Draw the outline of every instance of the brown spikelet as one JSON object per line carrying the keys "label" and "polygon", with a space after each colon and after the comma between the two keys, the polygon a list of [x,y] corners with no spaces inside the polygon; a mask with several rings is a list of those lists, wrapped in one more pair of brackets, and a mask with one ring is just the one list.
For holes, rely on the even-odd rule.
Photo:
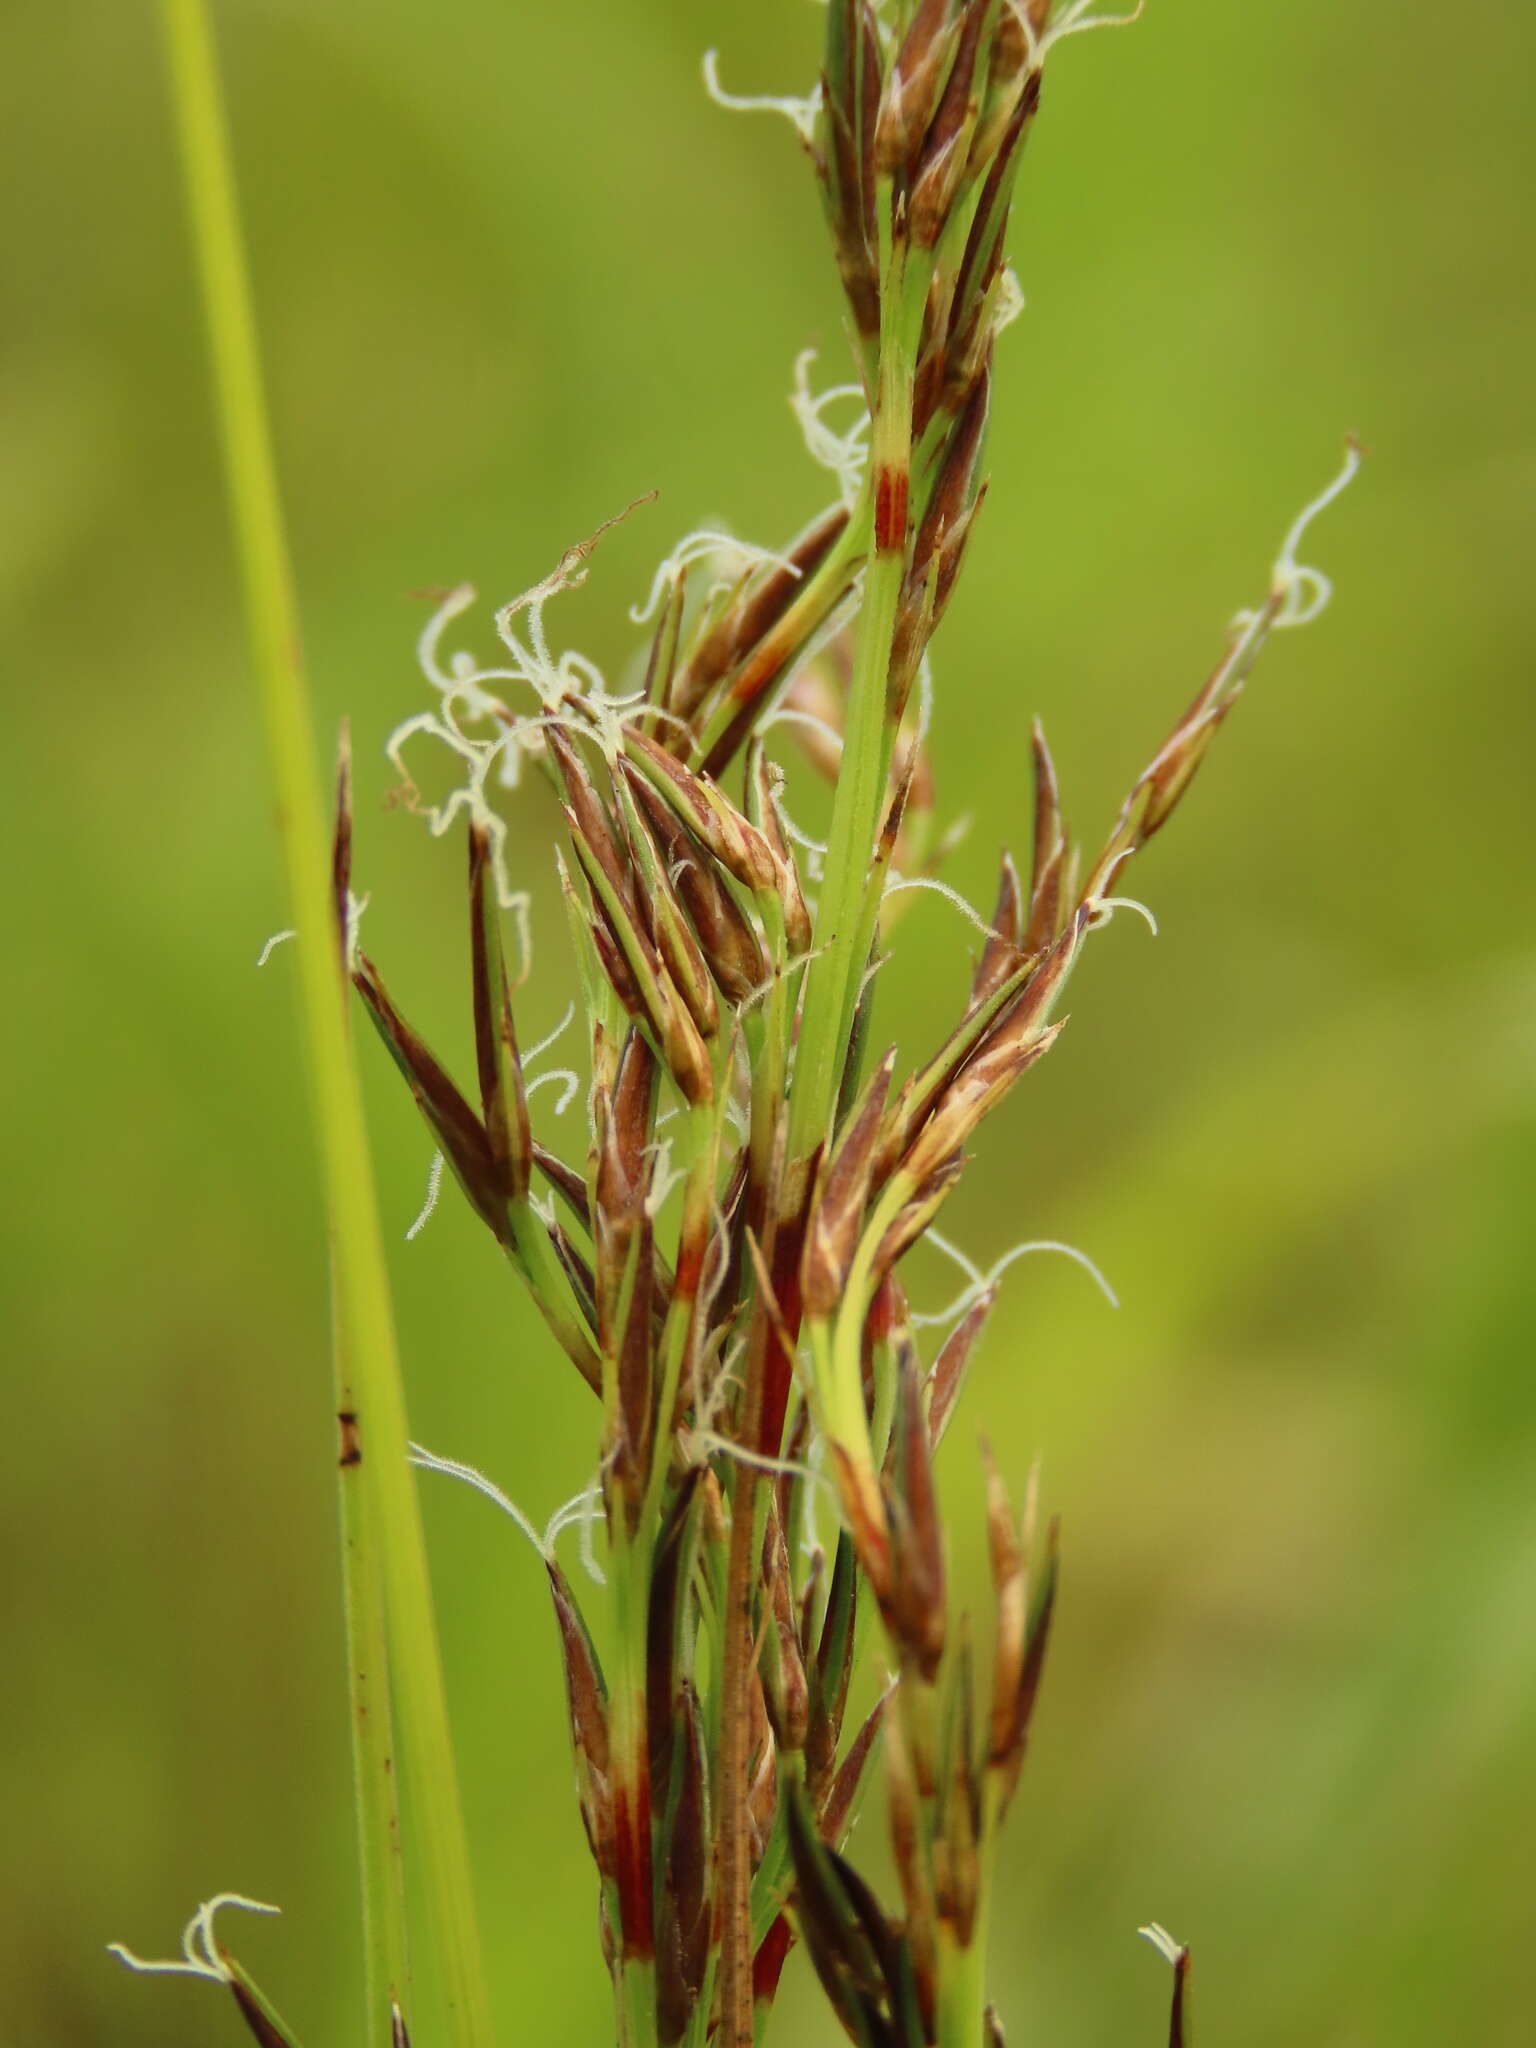
{"label": "brown spikelet", "polygon": [[982,1454],[985,1475],[988,1544],[996,1607],[993,1696],[990,1716],[988,1760],[992,1768],[1007,1769],[1015,1736],[1018,1698],[1025,1651],[1027,1587],[1024,1551],[1014,1524],[1011,1503],[988,1446],[983,1441]]}
{"label": "brown spikelet", "polygon": [[394,1006],[371,959],[359,953],[354,964],[352,979],[385,1045],[400,1070],[449,1165],[477,1212],[499,1238],[507,1240],[508,1226],[502,1194],[503,1178],[496,1168],[487,1134],[470,1106],[434,1055]]}
{"label": "brown spikelet", "polygon": [[784,1964],[793,1945],[794,1931],[787,1913],[780,1912],[755,1951],[752,1970],[752,1991],[754,2014],[765,2017],[770,2009],[778,1988]]}
{"label": "brown spikelet", "polygon": [[918,1155],[919,1171],[913,1176],[915,1190],[883,1234],[872,1263],[874,1273],[883,1278],[930,1225],[964,1170],[966,1159],[964,1152],[958,1148],[929,1167],[922,1156],[924,1140],[913,1151]]}
{"label": "brown spikelet", "polygon": [[958,568],[958,552],[963,546],[980,487],[979,467],[989,412],[990,379],[984,374],[976,380],[973,391],[947,439],[936,478],[914,540],[909,584],[927,583],[931,573],[935,579],[933,622],[936,627]]}
{"label": "brown spikelet", "polygon": [[728,604],[679,663],[668,701],[670,710],[684,719],[692,718],[710,691],[754,651],[780,620],[792,601],[847,527],[848,509],[841,502],[822,513],[793,541],[780,558],[745,576]]}
{"label": "brown spikelet", "polygon": [[1046,1656],[1059,1578],[1059,1523],[1053,1518],[1048,1531],[1045,1560],[1041,1569],[1039,1586],[1033,1597],[1024,1632],[1022,1657],[1017,1659],[1018,1678],[1012,1697],[1012,1711],[1000,1743],[995,1724],[988,1763],[998,1778],[1001,1807],[1005,1810],[1019,1778]]}
{"label": "brown spikelet", "polygon": [[[686,594],[686,570],[680,570],[672,581],[664,602],[659,606],[656,623],[648,652],[643,691],[647,704],[664,708],[670,706],[678,657]],[[655,719],[647,722],[652,726],[664,726],[665,720]]]}
{"label": "brown spikelet", "polygon": [[819,1837],[802,1790],[792,1787],[787,1802],[788,1833],[796,1885],[796,1916],[809,1956],[832,2006],[855,2042],[883,2043],[901,2038],[891,2030],[890,2015],[901,1970],[900,1942],[873,1898],[845,1860]]}
{"label": "brown spikelet", "polygon": [[871,344],[879,332],[880,291],[875,203],[875,131],[880,95],[879,34],[867,0],[829,0],[822,115],[824,184],[827,212],[838,265],[857,333]]}
{"label": "brown spikelet", "polygon": [[773,768],[760,741],[754,741],[748,753],[746,771],[748,809],[754,823],[775,859],[774,887],[784,922],[786,943],[792,959],[809,951],[812,943],[812,922],[802,889],[797,863],[782,822]]}
{"label": "brown spikelet", "polygon": [[999,888],[992,918],[992,928],[984,944],[973,979],[971,995],[972,1007],[980,1005],[997,990],[1003,981],[1024,963],[1025,904],[1019,875],[1011,854],[1006,852],[1002,856]]}
{"label": "brown spikelet", "polygon": [[[1005,145],[1025,93],[1032,88],[1038,94],[1038,73],[1031,64],[1029,40],[1020,14],[1012,3],[997,9],[996,28],[987,58],[985,82],[981,95],[981,107],[972,141],[966,176],[977,179]],[[1050,0],[1029,0],[1030,13],[1045,16]]]}
{"label": "brown spikelet", "polygon": [[713,1037],[719,1025],[719,1008],[708,966],[692,925],[675,890],[669,864],[629,788],[628,779],[621,774],[618,783],[630,852],[634,860],[641,912],[648,935],[702,1038]]}
{"label": "brown spikelet", "polygon": [[846,1834],[864,1782],[864,1775],[880,1735],[891,1694],[888,1689],[877,1701],[855,1734],[843,1759],[831,1781],[817,1815],[818,1827],[823,1839],[833,1846],[840,1846]]}
{"label": "brown spikelet", "polygon": [[946,401],[953,407],[965,398],[965,364],[975,359],[984,346],[987,329],[983,311],[1003,264],[1010,205],[1024,143],[1039,101],[1039,74],[1032,70],[1026,73],[1017,98],[997,133],[1005,102],[1001,95],[992,97],[975,130],[969,173],[978,174],[981,161],[990,159],[972,220],[951,303],[949,354],[953,372],[946,386]]}
{"label": "brown spikelet", "polygon": [[693,1567],[696,1539],[693,1509],[702,1469],[696,1467],[687,1475],[669,1505],[651,1571],[647,1618],[646,1687],[650,1768],[653,1783],[665,1784],[670,1773],[676,1728],[676,1712],[683,1684],[681,1627],[686,1609],[686,1577]]}
{"label": "brown spikelet", "polygon": [[946,1639],[945,1577],[942,1539],[931,1462],[931,1446],[914,1350],[909,1342],[898,1344],[896,1416],[893,1423],[891,1465],[886,1491],[891,1563],[888,1586],[881,1598],[882,1614],[893,1643],[926,1682],[936,1678]]}
{"label": "brown spikelet", "polygon": [[583,1821],[597,1868],[604,1878],[613,1879],[616,1867],[610,1784],[610,1767],[606,1691],[596,1653],[568,1584],[558,1565],[551,1559],[546,1562],[560,1641],[572,1746],[576,1763],[578,1792]]}
{"label": "brown spikelet", "polygon": [[924,250],[933,248],[941,236],[966,173],[979,104],[976,70],[982,35],[992,9],[988,0],[967,0],[956,50],[941,98],[913,166],[909,219],[913,246]]}
{"label": "brown spikelet", "polygon": [[297,2043],[237,1964],[221,1948],[220,1957],[230,1974],[226,1980],[235,2004],[248,2031],[261,2048],[297,2048]]}
{"label": "brown spikelet", "polygon": [[766,1614],[763,1657],[761,1662],[766,1708],[780,1753],[797,1753],[805,1749],[810,1709],[810,1689],[799,1640],[789,1557],[776,1496],[770,1495],[764,1538],[762,1569]]}
{"label": "brown spikelet", "polygon": [[613,818],[573,744],[558,726],[549,726],[545,734],[546,745],[559,768],[565,793],[567,822],[575,845],[589,871],[595,866],[606,884],[605,899],[608,891],[619,899],[631,920],[638,916],[633,875]]}
{"label": "brown spikelet", "polygon": [[943,1172],[987,1116],[999,1105],[1021,1077],[1048,1052],[1067,1022],[1063,1020],[1020,1029],[1005,1040],[985,1046],[957,1075],[902,1162],[902,1171],[922,1189]]}
{"label": "brown spikelet", "polygon": [[896,1057],[895,1047],[890,1047],[874,1070],[829,1154],[814,1194],[806,1231],[801,1283],[804,1312],[813,1319],[829,1315],[838,1306],[861,1235],[877,1140]]}
{"label": "brown spikelet", "polygon": [[580,866],[594,894],[596,915],[592,919],[593,944],[602,967],[631,1013],[644,1023],[659,1055],[690,1104],[712,1100],[714,1084],[713,1064],[706,1043],[661,954],[641,918],[634,890],[627,881],[622,889],[614,887],[605,859],[588,841],[571,806],[564,807]]}
{"label": "brown spikelet", "polygon": [[909,169],[932,120],[960,31],[952,0],[919,0],[906,34],[888,73],[875,134],[874,156],[876,175],[887,178]]}
{"label": "brown spikelet", "polygon": [[658,2035],[667,2047],[683,2038],[701,1995],[709,1963],[711,1869],[708,1764],[700,1705],[692,1686],[685,1682],[679,1692],[676,1716],[677,1751],[676,1786],[656,1945]]}
{"label": "brown spikelet", "polygon": [[532,1162],[532,1138],[503,950],[489,836],[479,822],[472,824],[469,837],[472,980],[472,995],[478,1074],[484,1124],[503,1201],[520,1203],[527,1198]]}
{"label": "brown spikelet", "polygon": [[1067,843],[1062,824],[1055,769],[1039,719],[1034,722],[1031,741],[1034,787],[1033,843],[1028,916],[1023,944],[1026,951],[1041,951],[1055,939],[1060,928],[1064,891]]}
{"label": "brown spikelet", "polygon": [[996,1289],[989,1288],[977,1298],[945,1340],[930,1374],[928,1390],[928,1417],[931,1442],[936,1448],[946,1430],[962,1387],[971,1352],[996,1301]]}
{"label": "brown spikelet", "polygon": [[718,986],[731,1003],[740,1003],[762,985],[770,968],[759,929],[742,909],[711,854],[692,835],[651,784],[627,761],[622,766],[634,799],[643,814],[666,863],[669,881],[686,911],[700,949]]}
{"label": "brown spikelet", "polygon": [[874,1183],[878,1187],[889,1177],[916,1135],[963,1067],[977,1050],[1007,1006],[1023,989],[1039,961],[1025,959],[1000,980],[982,1001],[974,1003],[932,1060],[904,1083],[883,1124],[873,1170]]}
{"label": "brown spikelet", "polygon": [[775,888],[778,874],[773,851],[761,834],[708,776],[691,771],[660,745],[632,731],[626,735],[627,756],[673,810],[684,825],[739,883],[754,891]]}
{"label": "brown spikelet", "polygon": [[1049,1050],[1067,1020],[1051,1020],[1051,1013],[1071,972],[1090,916],[1081,908],[1017,990],[998,1009],[979,1044],[938,1093],[932,1112],[901,1161],[903,1173],[920,1183],[969,1138],[983,1118],[1002,1100],[1019,1078]]}

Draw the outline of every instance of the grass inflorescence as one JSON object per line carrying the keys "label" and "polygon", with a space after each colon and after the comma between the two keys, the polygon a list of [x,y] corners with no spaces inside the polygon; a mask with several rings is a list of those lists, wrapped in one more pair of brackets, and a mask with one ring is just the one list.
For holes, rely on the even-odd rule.
{"label": "grass inflorescence", "polygon": [[[1046,1056],[1065,1025],[1064,994],[1088,938],[1127,907],[1126,867],[1173,815],[1270,632],[1314,617],[1328,585],[1296,555],[1308,520],[1354,472],[1357,454],[1286,535],[1261,602],[1235,619],[1213,671],[1169,729],[1098,847],[1073,843],[1042,730],[1022,744],[1034,801],[1021,859],[1005,858],[974,961],[950,1034],[912,1065],[881,1038],[878,977],[906,890],[943,884],[927,736],[936,705],[929,646],[951,602],[985,496],[994,348],[1021,303],[1005,249],[1046,61],[1065,38],[1112,21],[1084,0],[830,0],[823,73],[807,99],[732,101],[706,66],[717,99],[787,113],[813,168],[845,298],[853,380],[817,395],[797,364],[795,411],[838,496],[782,548],[690,534],[657,571],[641,685],[626,695],[551,637],[550,606],[590,574],[599,533],[495,614],[495,662],[447,646],[474,593],[450,592],[420,642],[433,702],[388,741],[406,792],[436,834],[463,833],[474,1074],[462,1082],[431,1052],[360,940],[345,766],[328,887],[344,971],[422,1113],[445,1168],[534,1299],[551,1343],[593,1396],[596,1478],[542,1534],[515,1512],[543,1556],[563,1663],[578,1802],[600,1889],[602,1943],[622,2048],[761,2041],[787,1954],[803,1943],[836,2016],[861,2048],[971,2048],[1002,2037],[986,1991],[995,1848],[1024,1762],[1057,1596],[1058,1534],[985,1463],[993,1611],[980,1626],[951,1610],[933,1464],[998,1288],[974,1269],[935,1342],[908,1303],[902,1262],[935,1228],[986,1118]],[[587,1144],[562,1157],[535,1135],[516,1001],[528,968],[525,898],[508,871],[503,807],[526,765],[554,788],[567,830],[555,863],[580,972]],[[382,1629],[407,1745],[419,1704],[399,1684],[412,1614],[393,1591],[392,1498],[370,1496]],[[851,1822],[875,1772],[882,1773],[900,1903],[881,1903],[848,1853]],[[812,841],[785,808],[784,738],[832,784],[827,840]],[[291,2039],[213,1941],[205,1908],[186,1965],[229,1982],[259,2039]],[[406,749],[446,748],[462,772],[445,802],[416,799]],[[375,1980],[372,2039],[407,2039],[409,1990],[401,1972]],[[867,1644],[890,1675],[871,1713],[850,1715],[854,1667]],[[573,1519],[591,1550],[590,1586],[566,1575],[554,1538]],[[1150,1928],[1175,1971],[1173,2039],[1183,2038],[1188,1951]],[[496,1490],[470,1469],[417,1449],[416,1460]],[[444,2039],[482,2038],[462,2005]]]}

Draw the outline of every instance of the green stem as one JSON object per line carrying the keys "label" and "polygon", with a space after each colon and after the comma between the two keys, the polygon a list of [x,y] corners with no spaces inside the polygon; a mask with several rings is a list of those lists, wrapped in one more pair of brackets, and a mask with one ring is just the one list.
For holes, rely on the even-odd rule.
{"label": "green stem", "polygon": [[380,2044],[390,2041],[393,2007],[409,2010],[408,1947],[387,1634],[377,1534],[370,1517],[371,1499],[352,1440],[357,1403],[341,1320],[333,1250],[332,1285],[333,1355],[341,1446],[338,1471],[355,1804],[359,1839],[366,1983],[366,2041]]}
{"label": "green stem", "polygon": [[910,483],[912,392],[925,265],[916,261],[909,270],[905,248],[898,242],[887,267],[882,300],[879,382],[871,434],[870,493],[875,515],[858,628],[841,770],[835,793],[826,866],[808,967],[791,1106],[789,1157],[801,1160],[829,1135],[866,963],[858,951],[866,926],[865,908],[895,735],[887,704],[887,682],[906,561],[906,518],[883,510],[893,496],[903,508]]}
{"label": "green stem", "polygon": [[[419,2030],[458,2048],[487,2048],[492,2038],[456,1771],[418,1501],[408,1464],[405,1402],[358,1079],[346,1026],[346,994],[336,955],[327,824],[314,754],[295,603],[273,462],[216,60],[203,0],[161,0],[189,209],[211,349],[216,400],[252,650],[266,729],[297,955],[303,1036],[332,1229],[338,1315],[355,1394],[366,1534],[376,1536],[393,1683],[422,1844],[422,1877],[438,1952],[448,2019],[441,2028]],[[383,1952],[394,1920],[388,1915],[370,1927],[369,1984],[404,1983],[405,1957]]]}
{"label": "green stem", "polygon": [[[635,1535],[614,1541],[609,1560],[617,1657],[610,1713],[610,1745],[617,1795],[627,1803],[631,1826],[644,1829],[646,1866],[653,1851],[647,1694],[647,1635],[653,1548],[649,1530],[643,1525]],[[656,1973],[654,1950],[654,1869],[649,1870],[649,1894],[643,1905],[649,1924],[643,1937],[624,1923],[616,1986],[618,2048],[657,2048]],[[640,1903],[633,1894],[627,1895],[621,1878],[621,1917]],[[631,1863],[631,1878],[639,1873]]]}
{"label": "green stem", "polygon": [[900,555],[872,555],[865,585],[842,766],[834,801],[824,884],[816,917],[813,949],[808,966],[792,1100],[790,1157],[802,1158],[827,1136],[841,1077],[841,1055],[847,1047],[863,964],[855,959],[870,861],[878,829],[885,782],[885,684],[904,566]]}
{"label": "green stem", "polygon": [[995,1882],[997,1834],[1001,1819],[993,1774],[989,1771],[985,1776],[978,1847],[979,1870],[976,1911],[969,1944],[962,1949],[945,1928],[940,1931],[938,2019],[936,2048],[979,2048],[986,2038],[987,1968],[991,1907]]}
{"label": "green stem", "polygon": [[837,1315],[807,1320],[806,1333],[811,1350],[812,1382],[820,1408],[818,1423],[827,1439],[842,1446],[856,1472],[865,1476],[873,1489],[879,1457],[883,1455],[884,1435],[878,1427],[873,1434],[865,1410],[862,1362],[862,1335],[872,1296],[872,1261],[885,1232],[911,1192],[911,1183],[899,1171],[892,1179],[872,1213],[851,1263]]}

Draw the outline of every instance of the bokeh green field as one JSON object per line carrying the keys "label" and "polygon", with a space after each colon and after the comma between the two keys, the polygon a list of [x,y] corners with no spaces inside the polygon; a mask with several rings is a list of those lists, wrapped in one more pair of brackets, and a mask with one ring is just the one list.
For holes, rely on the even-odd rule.
{"label": "bokeh green field", "polygon": [[[939,802],[977,821],[949,876],[986,898],[1000,841],[1025,835],[1027,718],[1045,716],[1075,824],[1091,838],[1262,582],[1279,535],[1358,429],[1372,461],[1308,548],[1339,586],[1324,620],[1275,644],[1183,815],[1137,876],[1163,934],[1126,920],[1091,949],[1062,1044],[989,1131],[946,1227],[986,1263],[1022,1236],[1068,1237],[1102,1261],[1124,1300],[1115,1314],[1065,1261],[1014,1267],[943,1465],[962,1582],[980,1582],[975,1428],[1017,1475],[1037,1453],[1067,1541],[1061,1629],[1009,1848],[994,1975],[1011,2040],[1069,2048],[1161,2040],[1167,1973],[1132,1930],[1154,1916],[1195,1946],[1201,2037],[1251,2048],[1529,2044],[1536,2007],[1536,1435],[1531,868],[1535,292],[1529,253],[1536,25],[1508,0],[1414,10],[1382,0],[1156,0],[1135,32],[1071,43],[1055,59],[1013,243],[1030,310],[1003,345],[987,513],[939,646]],[[283,1904],[242,1946],[312,2048],[354,2042],[359,1974],[325,1351],[323,1247],[285,956],[252,964],[284,911],[219,489],[152,9],[22,0],[0,27],[4,234],[0,592],[6,651],[5,1357],[0,1436],[0,2039],[7,2048],[207,2048],[242,2036],[209,1987],[128,1979],[103,1953],[111,1936],[163,1954],[195,1900],[228,1886]],[[707,105],[697,55],[713,41],[738,89],[800,88],[821,20],[808,4],[226,1],[220,27],[311,660],[325,729],[354,718],[370,945],[428,1033],[465,1051],[459,855],[383,804],[382,735],[419,702],[416,588],[470,578],[499,600],[643,489],[661,501],[617,530],[552,624],[617,670],[655,557],[702,518],[772,543],[823,500],[784,403],[796,351],[840,349],[835,285],[812,188],[788,129]],[[534,1559],[483,1503],[433,1482],[427,1508],[503,2041],[586,2048],[610,2036],[544,1592]],[[394,1260],[417,1434],[484,1466],[541,1519],[590,1469],[590,1397],[548,1352],[488,1240],[451,1204]],[[966,975],[966,931],[932,898],[914,906],[884,992],[889,1029],[917,1052],[941,1029]],[[557,1021],[568,985],[542,806],[516,810],[513,864],[541,893],[526,1036]],[[418,1209],[430,1146],[370,1052],[382,1204],[396,1240]],[[833,2038],[799,1976],[778,2039]],[[953,1277],[934,1259],[911,1282],[933,1304]]]}

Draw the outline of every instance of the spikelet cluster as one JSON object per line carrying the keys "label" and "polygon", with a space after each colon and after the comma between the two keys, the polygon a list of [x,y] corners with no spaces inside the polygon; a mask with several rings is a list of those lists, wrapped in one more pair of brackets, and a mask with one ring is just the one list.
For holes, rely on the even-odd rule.
{"label": "spikelet cluster", "polygon": [[[554,1343],[593,1392],[598,1479],[587,1500],[602,1594],[580,1592],[544,1541],[582,1818],[595,1865],[620,2041],[745,2045],[760,2035],[789,1948],[803,1942],[840,2021],[864,2048],[1001,2038],[986,2002],[983,1946],[992,1848],[1019,1778],[1057,1594],[1057,1544],[989,1466],[984,1479],[995,1607],[982,1630],[951,1611],[932,1466],[996,1289],[974,1286],[930,1357],[903,1281],[905,1256],[935,1225],[990,1114],[1051,1050],[1081,949],[1121,904],[1123,870],[1175,811],[1270,630],[1310,617],[1325,586],[1296,562],[1297,522],[1259,607],[1240,616],[1210,677],[1169,731],[1098,850],[1073,844],[1043,733],[1029,740],[1023,858],[1007,857],[950,1035],[913,1065],[881,1045],[873,967],[890,935],[894,891],[935,879],[929,646],[950,602],[983,504],[995,341],[1020,304],[1005,254],[1010,216],[1051,50],[1104,18],[1076,0],[920,0],[899,8],[830,0],[823,76],[805,101],[761,102],[791,115],[818,184],[845,301],[854,381],[816,397],[800,365],[795,408],[839,495],[805,530],[774,551],[691,535],[657,574],[642,685],[617,696],[582,656],[553,653],[544,608],[589,571],[591,542],[496,618],[504,651],[489,669],[440,645],[472,594],[454,592],[422,643],[438,702],[395,737],[447,745],[464,765],[463,787],[429,816],[435,831],[464,826],[475,1075],[461,1086],[411,1026],[354,933],[348,798],[341,800],[336,892],[352,980],[463,1194],[533,1296]],[[567,829],[557,868],[583,988],[586,1150],[562,1155],[536,1136],[517,1024],[499,793],[527,762],[554,787]],[[875,1753],[882,1752],[900,1901],[882,1905],[848,1856],[848,1832]],[[834,785],[832,839],[816,848],[788,817],[774,746],[784,737]],[[870,1715],[849,1721],[853,1667],[868,1635],[890,1679]]]}

